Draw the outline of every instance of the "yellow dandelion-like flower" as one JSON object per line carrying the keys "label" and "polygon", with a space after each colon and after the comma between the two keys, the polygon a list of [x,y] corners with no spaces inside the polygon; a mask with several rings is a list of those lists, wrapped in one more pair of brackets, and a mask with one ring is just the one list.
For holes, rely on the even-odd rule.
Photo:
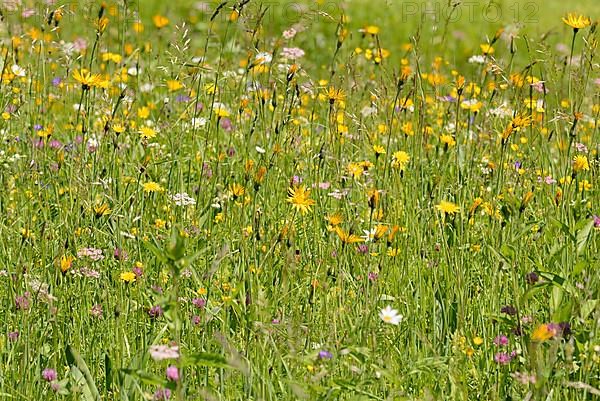
{"label": "yellow dandelion-like flower", "polygon": [[341,89],[337,89],[333,87],[329,87],[326,93],[327,98],[329,99],[329,103],[333,105],[336,102],[344,101],[346,96],[344,91]]}
{"label": "yellow dandelion-like flower", "polygon": [[363,242],[363,238],[355,234],[348,232],[344,231],[341,227],[337,226],[334,229],[334,231],[338,237],[339,237],[343,244],[351,244],[356,243]]}
{"label": "yellow dandelion-like flower", "polygon": [[231,196],[233,196],[235,200],[236,199],[243,196],[245,193],[245,189],[242,185],[235,183],[234,183],[229,186],[229,191]]}
{"label": "yellow dandelion-like flower", "polygon": [[406,167],[410,160],[410,158],[409,154],[404,151],[397,151],[393,153],[391,166],[400,170],[405,170]]}
{"label": "yellow dandelion-like flower", "polygon": [[311,207],[315,204],[314,200],[310,198],[310,190],[306,190],[304,186],[299,186],[301,187],[288,188],[288,195],[287,202],[291,203],[293,207],[296,211],[300,211],[303,215],[311,211]]}
{"label": "yellow dandelion-like flower", "polygon": [[136,281],[136,274],[130,271],[126,271],[128,272],[122,272],[120,275],[120,279],[125,283],[132,283]]}
{"label": "yellow dandelion-like flower", "polygon": [[567,16],[562,18],[562,21],[567,25],[571,27],[575,30],[583,29],[591,25],[591,18],[581,15],[577,15],[573,13],[569,13]]}
{"label": "yellow dandelion-like flower", "polygon": [[88,90],[92,87],[97,86],[100,82],[102,80],[100,74],[92,74],[89,70],[85,69],[80,69],[73,72],[73,78],[82,85],[82,90]]}
{"label": "yellow dandelion-like flower", "polygon": [[377,157],[386,153],[385,149],[383,146],[379,145],[373,145],[373,150],[375,154]]}
{"label": "yellow dandelion-like flower", "polygon": [[555,332],[552,329],[548,324],[543,324],[539,326],[538,326],[533,332],[531,336],[532,341],[538,342],[542,342],[546,341],[550,339],[554,336]]}
{"label": "yellow dandelion-like flower", "polygon": [[99,218],[110,214],[112,211],[109,206],[105,203],[94,206],[93,210],[96,217]]}
{"label": "yellow dandelion-like flower", "polygon": [[159,184],[155,182],[151,181],[150,181],[143,184],[142,184],[144,192],[150,192],[148,193],[157,192],[163,192],[164,188]]}
{"label": "yellow dandelion-like flower", "polygon": [[436,204],[436,209],[441,212],[445,214],[444,215],[448,214],[453,215],[460,212],[460,207],[453,203],[448,201],[442,200],[437,206]]}
{"label": "yellow dandelion-like flower", "polygon": [[73,260],[74,262],[74,257],[72,256],[67,256],[65,255],[61,257],[59,264],[60,270],[61,268],[62,273],[66,273],[72,266]]}
{"label": "yellow dandelion-like flower", "polygon": [[590,167],[589,168],[589,163],[587,157],[584,155],[578,155],[574,156],[572,165],[573,167],[573,171],[577,173],[577,172],[584,171],[589,171]]}
{"label": "yellow dandelion-like flower", "polygon": [[151,139],[155,137],[156,137],[157,133],[153,128],[145,126],[141,127],[138,132],[139,133],[141,138],[145,140]]}
{"label": "yellow dandelion-like flower", "polygon": [[440,135],[440,142],[449,147],[452,147],[456,145],[456,142],[453,136],[449,134],[444,134]]}
{"label": "yellow dandelion-like flower", "polygon": [[169,20],[167,17],[160,15],[157,15],[153,16],[152,20],[156,28],[161,29],[165,27],[169,24]]}

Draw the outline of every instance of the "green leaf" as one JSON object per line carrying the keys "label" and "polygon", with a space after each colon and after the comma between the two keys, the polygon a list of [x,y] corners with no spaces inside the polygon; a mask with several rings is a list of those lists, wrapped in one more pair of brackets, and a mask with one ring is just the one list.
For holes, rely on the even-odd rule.
{"label": "green leaf", "polygon": [[182,366],[189,366],[221,368],[228,369],[233,369],[233,367],[228,363],[226,358],[221,355],[211,353],[201,352],[193,354],[184,356],[182,360]]}
{"label": "green leaf", "polygon": [[125,369],[121,369],[121,373],[122,372],[138,380],[142,383],[154,386],[159,386],[164,387],[168,384],[167,380],[143,371],[144,370]]}
{"label": "green leaf", "polygon": [[[100,401],[100,395],[97,389],[92,376],[85,362],[81,357],[78,352],[69,345],[67,345],[65,351],[67,361],[75,378],[76,378],[78,384],[82,387],[86,400],[93,401]],[[83,384],[79,383],[83,377]],[[81,377],[78,377],[80,373]]]}
{"label": "green leaf", "polygon": [[578,255],[584,252],[590,235],[591,230],[594,225],[594,221],[591,220],[577,232],[576,242],[577,244],[577,253]]}
{"label": "green leaf", "polygon": [[598,304],[598,299],[593,299],[595,300],[590,300],[586,301],[582,304],[580,313],[580,317],[582,320],[586,320],[589,315],[597,308]]}

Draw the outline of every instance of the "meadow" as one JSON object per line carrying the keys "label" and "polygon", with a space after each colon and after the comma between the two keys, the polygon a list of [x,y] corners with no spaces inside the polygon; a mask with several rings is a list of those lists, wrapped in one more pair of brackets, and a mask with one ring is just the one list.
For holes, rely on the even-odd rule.
{"label": "meadow", "polygon": [[600,7],[596,0],[560,1],[256,1],[1,0],[0,55],[0,400],[357,400],[591,400],[600,398],[600,69],[598,51]]}

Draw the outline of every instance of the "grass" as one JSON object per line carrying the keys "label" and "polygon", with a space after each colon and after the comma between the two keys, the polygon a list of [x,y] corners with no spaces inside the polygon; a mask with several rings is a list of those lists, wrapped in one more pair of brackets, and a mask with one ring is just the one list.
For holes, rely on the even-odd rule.
{"label": "grass", "polygon": [[[599,212],[598,195],[600,90],[597,54],[598,5],[593,2],[497,3],[503,17],[495,21],[477,14],[451,20],[439,14],[422,13],[423,3],[308,2],[273,4],[260,3],[110,2],[4,5],[0,135],[0,280],[1,290],[0,393],[3,399],[94,400],[285,400],[289,399],[348,400],[585,400],[600,396]],[[560,20],[569,11],[591,16],[593,25],[575,31]],[[536,11],[531,16],[511,15],[515,9]],[[496,7],[480,1],[473,9]]]}

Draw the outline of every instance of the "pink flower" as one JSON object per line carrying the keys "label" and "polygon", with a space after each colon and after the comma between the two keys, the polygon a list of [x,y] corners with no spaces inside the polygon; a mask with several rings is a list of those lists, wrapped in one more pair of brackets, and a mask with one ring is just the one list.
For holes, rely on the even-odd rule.
{"label": "pink flower", "polygon": [[176,366],[170,365],[166,370],[166,376],[169,381],[178,381],[179,379],[179,374],[178,370]]}
{"label": "pink flower", "polygon": [[500,352],[495,355],[494,360],[499,364],[504,365],[509,364],[512,359],[511,355],[507,353],[503,352]]}
{"label": "pink flower", "polygon": [[42,371],[42,378],[47,381],[50,382],[51,382],[57,379],[57,371],[51,368],[47,368]]}

